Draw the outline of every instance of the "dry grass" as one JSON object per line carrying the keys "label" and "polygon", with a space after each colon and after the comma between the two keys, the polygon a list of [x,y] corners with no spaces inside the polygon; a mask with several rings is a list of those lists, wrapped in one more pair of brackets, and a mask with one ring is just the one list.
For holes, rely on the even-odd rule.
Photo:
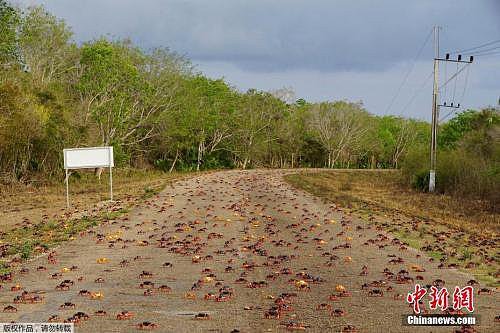
{"label": "dry grass", "polygon": [[114,201],[109,203],[109,183],[107,177],[103,177],[100,183],[92,174],[86,173],[76,175],[71,178],[71,208],[66,210],[65,186],[63,182],[54,184],[49,183],[38,187],[22,185],[2,186],[0,194],[0,255],[3,259],[0,263],[0,274],[8,273],[10,265],[5,260],[25,260],[36,254],[45,252],[62,242],[72,239],[80,232],[107,221],[112,220],[125,214],[134,206],[158,193],[168,184],[173,181],[190,175],[177,173],[168,174],[156,171],[122,170],[117,169],[114,173]]}
{"label": "dry grass", "polygon": [[304,173],[287,176],[290,182],[309,191],[314,194],[342,204],[359,208],[369,206],[387,210],[395,210],[409,215],[431,219],[445,225],[473,233],[498,233],[500,229],[500,214],[487,210],[490,206],[484,202],[453,197],[445,195],[434,195],[418,192],[402,185],[400,172],[395,170],[335,170],[331,171]]}
{"label": "dry grass", "polygon": [[428,255],[442,262],[446,265],[456,264],[463,270],[475,275],[480,280],[490,285],[499,286],[500,266],[497,255],[500,223],[500,215],[487,210],[488,204],[480,202],[440,195],[417,192],[402,185],[400,172],[391,170],[380,171],[364,170],[332,170],[330,171],[310,171],[286,176],[287,180],[294,186],[354,211],[364,218],[382,227],[412,247],[426,251]]}
{"label": "dry grass", "polygon": [[[71,208],[66,210],[66,195],[64,181],[56,182],[52,181],[39,186],[18,184],[14,185],[0,185],[0,231],[6,231],[27,222],[36,223],[46,220],[51,220],[78,215],[82,212],[96,211],[106,206],[102,204],[109,199],[109,181],[108,174],[103,173],[100,182],[92,173],[81,172],[70,177],[70,196]],[[175,173],[169,174],[157,171],[143,171],[131,169],[115,169],[113,175],[114,199],[119,202],[127,202],[136,200],[155,193],[162,189],[169,181],[180,178],[183,174]]]}

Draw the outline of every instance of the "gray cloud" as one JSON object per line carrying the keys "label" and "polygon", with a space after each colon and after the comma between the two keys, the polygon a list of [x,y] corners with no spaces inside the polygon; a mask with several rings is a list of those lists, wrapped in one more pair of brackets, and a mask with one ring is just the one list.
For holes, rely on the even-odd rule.
{"label": "gray cloud", "polygon": [[[129,37],[144,48],[166,46],[188,57],[209,75],[217,77],[224,76],[239,88],[250,87],[265,89],[273,81],[273,87],[293,85],[299,95],[312,100],[337,98],[343,96],[363,99],[372,112],[382,113],[422,43],[434,24],[442,26],[441,51],[451,51],[470,47],[500,38],[500,6],[497,0],[426,0],[412,1],[338,0],[202,0],[196,1],[162,0],[21,0],[23,4],[42,4],[56,15],[67,20],[74,30],[77,41],[84,41],[107,34],[121,38]],[[479,94],[472,103],[476,105],[491,103],[500,92],[500,84],[484,66],[474,72],[480,76],[477,80]],[[418,78],[427,75],[433,55],[431,39],[423,52],[420,61],[427,61],[426,66],[416,66],[416,70],[426,67],[425,74],[416,71],[409,79],[408,89],[411,96],[411,84],[419,85]],[[498,57],[488,59],[488,65],[498,69],[500,61]],[[334,89],[320,86],[319,82],[330,83],[333,78],[336,83]],[[397,102],[406,104],[402,96]],[[428,108],[422,101],[421,109]],[[413,115],[421,116],[416,110]]]}
{"label": "gray cloud", "polygon": [[[251,0],[171,1],[149,0],[93,0],[79,1],[57,0],[29,1],[42,4],[58,15],[67,18],[74,28],[79,39],[91,39],[107,33],[121,37],[127,36],[146,47],[163,46],[167,45],[195,60],[210,61],[227,61],[247,70],[264,71],[291,69],[314,69],[324,71],[349,70],[379,70],[393,66],[394,62],[403,61],[414,56],[417,48],[435,23],[442,25],[445,30],[442,46],[446,48],[461,48],[500,36],[499,14],[498,9],[491,1],[452,0],[438,1],[430,0],[408,1],[395,0],[387,1],[347,1]],[[429,46],[424,54],[431,57],[432,51]]]}

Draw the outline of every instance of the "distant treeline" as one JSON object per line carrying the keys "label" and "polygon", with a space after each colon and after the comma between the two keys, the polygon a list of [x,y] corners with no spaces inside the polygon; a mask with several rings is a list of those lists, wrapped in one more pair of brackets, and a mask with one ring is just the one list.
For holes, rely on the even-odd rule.
{"label": "distant treeline", "polygon": [[[196,71],[189,61],[168,49],[142,50],[128,40],[97,39],[77,45],[68,26],[41,7],[32,7],[22,12],[4,0],[0,0],[0,174],[3,182],[29,181],[40,176],[60,176],[62,166],[62,149],[68,147],[114,145],[116,164],[141,168],[154,167],[168,171],[222,168],[283,167],[397,168],[405,165],[410,182],[423,187],[427,167],[430,125],[426,122],[392,116],[375,116],[366,111],[361,102],[337,101],[312,104],[302,99],[295,100],[293,93],[287,89],[268,92],[253,90],[241,93],[221,79],[211,79]],[[480,158],[489,175],[493,173],[498,181],[498,141],[494,138],[498,130],[498,109],[468,113],[475,121],[445,135],[441,145],[448,155],[440,155],[440,160],[463,158],[474,153],[485,137],[491,138],[489,147],[482,147]],[[456,174],[446,182],[451,184],[461,176]]]}

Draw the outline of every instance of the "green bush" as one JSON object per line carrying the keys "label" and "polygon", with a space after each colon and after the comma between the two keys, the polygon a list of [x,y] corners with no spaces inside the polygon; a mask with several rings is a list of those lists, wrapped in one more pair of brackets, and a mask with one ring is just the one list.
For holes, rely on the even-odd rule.
{"label": "green bush", "polygon": [[[436,176],[436,190],[440,193],[444,193],[477,199],[481,199],[489,201],[494,205],[500,203],[500,164],[494,159],[486,158],[478,155],[463,148],[459,148],[454,150],[443,150],[438,152]],[[405,181],[416,189],[423,191],[428,191],[429,171],[429,160],[428,153],[423,148],[411,150],[402,164],[402,170]]]}
{"label": "green bush", "polygon": [[429,150],[422,146],[417,146],[410,150],[405,158],[402,162],[401,165],[403,177],[407,184],[419,190],[424,191],[428,191],[429,171]]}
{"label": "green bush", "polygon": [[429,171],[420,171],[412,177],[411,184],[413,187],[421,191],[428,191],[429,179]]}
{"label": "green bush", "polygon": [[[486,109],[481,111],[469,111],[457,116],[448,123],[444,125],[440,133],[442,142],[437,154],[436,190],[441,193],[476,199],[486,200],[496,209],[500,209],[500,190],[500,118],[497,109]],[[426,145],[411,148],[402,164],[402,172],[405,180],[415,188],[424,191],[428,190],[429,149]]]}
{"label": "green bush", "polygon": [[21,247],[20,251],[22,260],[23,259],[26,260],[31,257],[31,256],[33,252],[33,245],[32,241],[26,241]]}

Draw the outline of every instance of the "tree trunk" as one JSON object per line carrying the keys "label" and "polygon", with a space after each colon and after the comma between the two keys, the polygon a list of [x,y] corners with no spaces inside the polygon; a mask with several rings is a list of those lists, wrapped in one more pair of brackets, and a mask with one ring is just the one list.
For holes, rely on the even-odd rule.
{"label": "tree trunk", "polygon": [[97,167],[94,171],[94,176],[95,174],[98,178],[99,182],[101,181],[101,176],[104,170],[104,168],[100,167],[98,169]]}
{"label": "tree trunk", "polygon": [[249,158],[247,157],[246,156],[243,162],[242,169],[246,169],[247,163],[249,162]]}
{"label": "tree trunk", "polygon": [[200,141],[198,148],[197,165],[197,172],[198,170],[199,172],[202,158],[203,151],[202,153],[203,147],[203,141]]}
{"label": "tree trunk", "polygon": [[178,159],[179,152],[178,148],[176,151],[176,155],[174,160],[169,170],[169,173],[172,173],[175,167],[175,165]]}

